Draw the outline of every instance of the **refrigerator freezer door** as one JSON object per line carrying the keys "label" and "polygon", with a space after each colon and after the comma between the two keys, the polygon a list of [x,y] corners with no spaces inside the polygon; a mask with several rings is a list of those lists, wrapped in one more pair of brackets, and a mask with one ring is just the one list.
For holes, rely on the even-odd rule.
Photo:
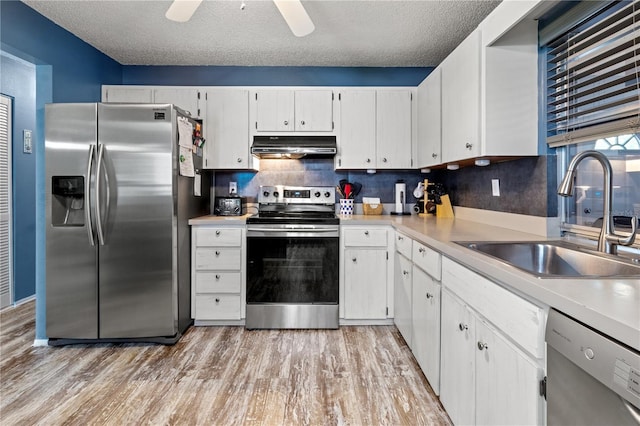
{"label": "refrigerator freezer door", "polygon": [[92,246],[90,209],[90,190],[89,159],[96,142],[97,127],[96,114],[97,104],[52,104],[45,107],[46,205],[46,334],[50,338],[94,339],[98,337],[98,318],[97,255],[96,246]]}
{"label": "refrigerator freezer door", "polygon": [[99,129],[98,136],[102,151],[97,199],[99,205],[104,244],[99,246],[99,285],[100,339],[160,336],[172,336],[177,334],[176,305],[176,288],[173,274],[174,198],[173,192],[175,156],[174,152],[175,138],[174,132],[175,113],[170,105],[121,105],[98,104]]}

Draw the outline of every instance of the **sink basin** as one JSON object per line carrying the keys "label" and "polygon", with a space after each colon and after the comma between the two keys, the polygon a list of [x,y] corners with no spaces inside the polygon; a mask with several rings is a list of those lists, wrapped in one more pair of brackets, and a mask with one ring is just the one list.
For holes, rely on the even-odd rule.
{"label": "sink basin", "polygon": [[541,241],[537,242],[457,242],[457,244],[484,254],[517,268],[541,278],[588,278],[611,277],[640,277],[640,265],[631,261],[584,248],[580,246],[563,241]]}

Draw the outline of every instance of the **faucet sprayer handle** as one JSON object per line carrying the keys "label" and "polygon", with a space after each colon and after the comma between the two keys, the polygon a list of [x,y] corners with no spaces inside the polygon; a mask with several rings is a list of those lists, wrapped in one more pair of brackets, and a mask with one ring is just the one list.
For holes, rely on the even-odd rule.
{"label": "faucet sprayer handle", "polygon": [[629,246],[634,243],[637,232],[638,222],[638,216],[633,216],[631,219],[631,232],[629,236],[624,238],[617,235],[615,232],[611,234],[604,236],[609,241],[619,245]]}

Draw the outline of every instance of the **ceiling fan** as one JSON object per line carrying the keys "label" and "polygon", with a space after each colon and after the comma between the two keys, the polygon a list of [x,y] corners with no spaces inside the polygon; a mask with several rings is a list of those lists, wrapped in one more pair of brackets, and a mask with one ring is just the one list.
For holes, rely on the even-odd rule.
{"label": "ceiling fan", "polygon": [[[273,0],[273,1],[294,35],[298,37],[302,37],[307,35],[314,31],[315,27],[300,0]],[[174,0],[165,15],[169,19],[178,22],[185,22],[189,21],[203,0]]]}

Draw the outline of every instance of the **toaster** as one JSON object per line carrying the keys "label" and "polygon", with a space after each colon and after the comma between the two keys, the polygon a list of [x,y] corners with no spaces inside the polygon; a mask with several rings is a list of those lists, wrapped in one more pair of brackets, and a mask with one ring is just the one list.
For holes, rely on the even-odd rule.
{"label": "toaster", "polygon": [[240,216],[245,214],[246,208],[246,197],[215,197],[214,206],[214,214],[222,216]]}

